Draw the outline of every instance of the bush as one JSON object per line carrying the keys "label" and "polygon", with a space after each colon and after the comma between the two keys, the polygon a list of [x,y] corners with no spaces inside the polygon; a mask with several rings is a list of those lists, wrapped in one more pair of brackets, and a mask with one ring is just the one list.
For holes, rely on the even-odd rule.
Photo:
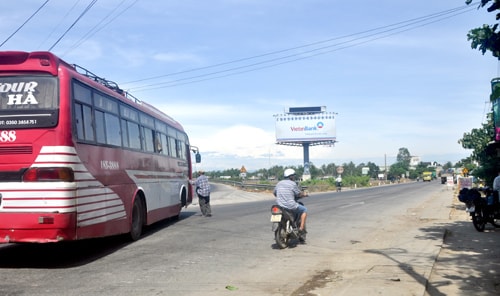
{"label": "bush", "polygon": [[[323,190],[336,190],[336,183],[335,178],[329,178],[327,179],[312,179],[305,181],[301,182],[300,186],[307,186],[310,192],[316,191],[316,188]],[[356,187],[366,187],[370,186],[370,176],[347,176],[342,179],[342,186],[351,188]]]}

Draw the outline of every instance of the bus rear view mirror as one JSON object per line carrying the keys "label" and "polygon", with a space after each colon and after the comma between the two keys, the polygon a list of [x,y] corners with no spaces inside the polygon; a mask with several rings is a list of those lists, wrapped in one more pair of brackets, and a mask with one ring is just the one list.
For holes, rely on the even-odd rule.
{"label": "bus rear view mirror", "polygon": [[196,163],[201,163],[201,157],[200,153],[196,153],[195,155],[195,159]]}

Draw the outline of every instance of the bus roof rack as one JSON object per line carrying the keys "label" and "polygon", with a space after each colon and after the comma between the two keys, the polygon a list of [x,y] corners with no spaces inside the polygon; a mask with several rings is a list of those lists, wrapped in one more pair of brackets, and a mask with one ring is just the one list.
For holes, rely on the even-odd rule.
{"label": "bus roof rack", "polygon": [[80,73],[96,82],[101,84],[106,87],[120,94],[134,102],[141,105],[162,116],[167,117],[171,120],[177,122],[173,118],[155,107],[137,98],[128,92],[120,88],[117,83],[98,76],[86,69],[76,64],[73,64],[73,67]]}
{"label": "bus roof rack", "polygon": [[[100,77],[86,69],[76,64],[73,64],[73,66],[77,71],[80,70],[79,73],[80,73],[93,80],[98,83],[99,83],[108,88],[120,94],[125,95],[125,91],[120,88],[117,83],[114,82],[106,79],[102,77]],[[137,100],[135,97],[133,99]]]}

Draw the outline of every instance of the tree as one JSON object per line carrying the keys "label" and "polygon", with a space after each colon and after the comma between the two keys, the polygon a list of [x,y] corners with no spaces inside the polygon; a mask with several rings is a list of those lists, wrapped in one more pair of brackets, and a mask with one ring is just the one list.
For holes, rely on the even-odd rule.
{"label": "tree", "polygon": [[[487,152],[488,145],[493,138],[494,134],[493,122],[491,113],[489,112],[486,123],[483,123],[481,128],[473,128],[470,133],[464,133],[464,137],[457,142],[465,149],[472,149],[472,152],[469,161],[462,163],[462,167],[467,167],[470,172],[477,177],[485,180],[487,184],[492,184],[493,179],[497,174],[497,165],[499,162],[499,157],[493,154]],[[475,161],[481,165],[476,168],[473,164],[471,164]]]}
{"label": "tree", "polygon": [[[482,53],[484,55],[486,51],[490,51],[495,58],[500,59],[500,33],[497,31],[498,27],[498,23],[493,25],[484,25],[480,27],[470,30],[467,35],[468,41],[471,41],[471,47],[474,49],[479,49]],[[497,22],[500,18],[500,1],[496,0],[481,0],[478,8],[488,6],[487,11],[490,12],[497,11],[496,16]],[[466,4],[468,5],[472,3],[472,0],[466,0]]]}
{"label": "tree", "polygon": [[368,175],[372,178],[377,179],[380,172],[380,168],[376,164],[372,162],[368,162],[367,165],[369,167],[369,171]]}
{"label": "tree", "polygon": [[[426,171],[430,171],[429,167],[428,169],[428,164],[423,162],[421,162],[413,169],[415,170],[410,170],[410,177],[411,179],[415,179],[421,177],[423,172]],[[435,169],[431,170],[434,171],[434,170]]]}
{"label": "tree", "polygon": [[392,180],[401,178],[404,174],[405,176],[408,170],[408,166],[407,166],[402,162],[399,162],[392,164],[389,169],[388,178],[388,179]]}
{"label": "tree", "polygon": [[341,166],[343,166],[343,171],[342,176],[361,176],[361,169],[357,169],[355,164],[351,161],[349,163],[345,163]]}
{"label": "tree", "polygon": [[443,165],[443,170],[447,170],[448,169],[453,168],[453,164],[449,161],[447,162]]}
{"label": "tree", "polygon": [[403,147],[404,148],[399,148],[399,151],[397,155],[397,162],[399,162],[408,166],[410,166],[409,165],[411,161],[411,157],[410,153],[408,149]]}
{"label": "tree", "polygon": [[376,164],[372,162],[368,162],[367,164],[363,163],[359,164],[357,167],[357,172],[361,174],[360,175],[362,174],[362,169],[365,167],[369,168],[367,176],[371,178],[377,179],[380,171],[380,169]]}
{"label": "tree", "polygon": [[471,158],[481,163],[485,158],[486,154],[486,148],[489,142],[493,139],[494,135],[494,130],[492,118],[492,114],[490,112],[487,117],[487,122],[483,123],[481,128],[473,128],[470,133],[464,133],[463,138],[457,142],[462,145],[463,148],[468,149],[472,149]]}
{"label": "tree", "polygon": [[336,167],[335,163],[331,163],[327,165],[323,164],[321,167],[321,169],[323,176],[334,176],[336,173]]}
{"label": "tree", "polygon": [[389,169],[388,175],[389,179],[395,179],[399,178],[404,175],[409,171],[411,159],[411,155],[408,149],[403,147],[401,149],[400,147],[397,156],[397,162],[391,165]]}

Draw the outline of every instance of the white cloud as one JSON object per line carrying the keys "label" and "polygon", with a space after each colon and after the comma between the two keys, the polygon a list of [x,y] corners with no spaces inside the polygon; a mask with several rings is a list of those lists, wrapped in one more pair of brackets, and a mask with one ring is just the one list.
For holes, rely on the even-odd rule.
{"label": "white cloud", "polygon": [[217,131],[199,132],[194,132],[190,140],[196,142],[200,149],[205,151],[216,152],[220,154],[232,155],[238,157],[253,157],[257,158],[270,153],[270,149],[274,144],[274,133],[250,126],[244,125],[235,125]]}

